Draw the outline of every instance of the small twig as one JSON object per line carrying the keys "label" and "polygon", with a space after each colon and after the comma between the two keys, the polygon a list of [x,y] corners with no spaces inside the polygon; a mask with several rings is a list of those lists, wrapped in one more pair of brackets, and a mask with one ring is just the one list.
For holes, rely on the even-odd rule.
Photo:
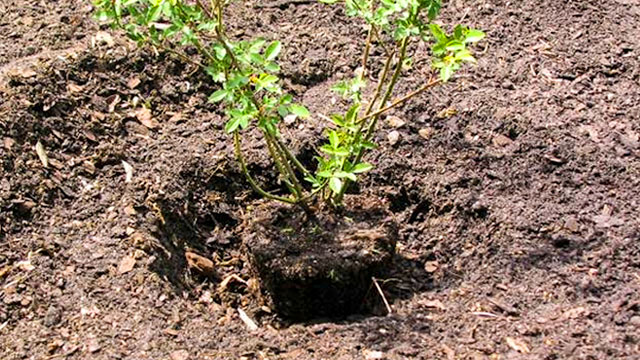
{"label": "small twig", "polygon": [[481,317],[490,318],[498,318],[499,316],[495,314],[487,312],[472,312],[471,314]]}
{"label": "small twig", "polygon": [[372,277],[372,280],[385,305],[389,315],[390,314],[392,313],[392,310],[382,290],[375,277]]}

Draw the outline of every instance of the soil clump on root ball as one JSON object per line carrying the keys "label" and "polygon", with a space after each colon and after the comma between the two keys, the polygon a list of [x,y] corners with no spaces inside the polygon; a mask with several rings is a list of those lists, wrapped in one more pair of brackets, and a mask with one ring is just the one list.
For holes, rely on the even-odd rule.
{"label": "soil clump on root ball", "polygon": [[372,289],[372,278],[381,275],[389,266],[394,256],[398,233],[396,222],[387,210],[387,206],[380,200],[362,196],[353,196],[346,199],[344,209],[338,212],[323,208],[304,211],[300,207],[271,202],[258,205],[247,217],[243,239],[254,275],[258,278],[265,302],[282,317],[294,321],[301,321],[317,318],[339,318],[366,311],[365,298]]}

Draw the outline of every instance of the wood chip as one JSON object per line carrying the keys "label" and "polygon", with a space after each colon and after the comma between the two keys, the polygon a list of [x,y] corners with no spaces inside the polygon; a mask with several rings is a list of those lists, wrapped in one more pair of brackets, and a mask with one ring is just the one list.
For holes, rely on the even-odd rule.
{"label": "wood chip", "polygon": [[147,108],[143,107],[142,107],[140,108],[139,108],[135,111],[135,115],[136,119],[146,127],[150,129],[158,128],[159,124],[156,120],[155,121],[152,117],[151,110]]}
{"label": "wood chip", "polygon": [[125,181],[126,183],[130,183],[132,180],[133,173],[133,169],[131,165],[125,161],[123,159],[122,164],[123,165],[125,172]]}
{"label": "wood chip", "polygon": [[112,47],[115,43],[112,36],[107,32],[103,31],[100,31],[96,33],[96,34],[93,38],[93,46],[98,45],[105,45],[108,47]]}
{"label": "wood chip", "polygon": [[579,225],[577,221],[574,217],[569,217],[565,220],[564,227],[564,228],[572,232],[578,232],[579,229]]}
{"label": "wood chip", "polygon": [[15,71],[13,71],[11,75],[23,77],[21,78],[30,78],[36,76],[37,74],[35,71],[29,68],[22,68]]}
{"label": "wood chip", "polygon": [[43,167],[48,168],[49,162],[48,157],[44,148],[44,147],[40,141],[38,141],[35,147],[36,152],[43,166]]}
{"label": "wood chip", "polygon": [[119,274],[123,274],[129,272],[134,268],[136,261],[133,257],[129,256],[125,256],[120,262],[118,266],[117,271]]}
{"label": "wood chip", "polygon": [[434,133],[435,132],[434,128],[430,127],[426,127],[419,130],[419,134],[422,138],[426,139],[429,139]]}
{"label": "wood chip", "polygon": [[141,82],[141,80],[137,77],[133,77],[129,79],[127,83],[128,88],[133,89],[137,87]]}
{"label": "wood chip", "polygon": [[555,165],[561,165],[565,163],[565,161],[553,155],[549,154],[545,154],[544,157],[547,160],[551,163]]}
{"label": "wood chip", "polygon": [[508,337],[505,338],[508,346],[512,348],[512,349],[521,353],[525,353],[525,354],[530,352],[530,349],[528,345],[523,341],[519,339]]}
{"label": "wood chip", "polygon": [[254,331],[258,330],[258,326],[241,308],[237,308],[238,311],[240,319],[244,322],[247,327],[249,331]]}
{"label": "wood chip", "polygon": [[215,275],[216,271],[215,270],[215,265],[213,261],[207,258],[192,252],[185,252],[185,257],[187,261],[188,267],[204,275],[210,276],[211,275]]}
{"label": "wood chip", "polygon": [[364,350],[363,352],[365,359],[366,360],[377,360],[384,359],[385,357],[384,353],[380,351]]}

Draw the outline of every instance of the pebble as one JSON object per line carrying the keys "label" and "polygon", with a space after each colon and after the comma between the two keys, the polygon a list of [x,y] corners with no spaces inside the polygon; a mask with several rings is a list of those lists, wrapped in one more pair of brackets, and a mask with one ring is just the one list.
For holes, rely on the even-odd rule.
{"label": "pebble", "polygon": [[393,145],[397,144],[400,138],[400,134],[399,132],[394,130],[394,131],[389,132],[387,136],[387,140],[389,141],[389,144],[393,146]]}

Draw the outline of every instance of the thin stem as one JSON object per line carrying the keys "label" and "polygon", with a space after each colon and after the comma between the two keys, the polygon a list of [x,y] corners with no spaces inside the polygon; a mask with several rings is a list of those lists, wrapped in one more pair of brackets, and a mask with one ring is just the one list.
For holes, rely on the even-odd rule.
{"label": "thin stem", "polygon": [[365,116],[358,120],[358,122],[365,122],[363,121],[372,117],[378,116],[386,112],[391,109],[396,107],[406,102],[412,98],[437,85],[441,83],[441,79],[436,79],[438,80],[433,80],[423,85],[423,86],[416,90],[395,101],[391,104],[372,113]]}
{"label": "thin stem", "polygon": [[[393,53],[387,59],[385,63],[384,68],[379,78],[377,87],[373,97],[369,103],[365,113],[366,116],[371,112],[375,104],[378,99],[390,68],[391,63],[393,58]],[[361,127],[358,132],[360,134]]]}
{"label": "thin stem", "polygon": [[282,155],[282,152],[276,145],[276,149],[278,149],[282,157],[283,163],[286,170],[286,172],[290,178],[296,191],[296,194],[298,198],[302,197],[303,189],[302,191],[302,186],[299,181],[289,162],[286,158],[285,155]]}
{"label": "thin stem", "polygon": [[227,43],[224,34],[222,13],[223,9],[223,5],[220,0],[216,1],[217,6],[216,7],[217,13],[213,14],[211,10],[203,4],[201,0],[196,0],[196,4],[200,7],[207,17],[218,22],[215,28],[216,36],[218,40],[225,49],[231,58],[232,64],[236,69],[240,70],[239,63],[232,50]]}
{"label": "thin stem", "polygon": [[249,173],[245,160],[242,154],[239,132],[235,130],[234,135],[234,146],[236,157],[241,166],[241,170],[253,189],[260,195],[268,199],[279,201],[286,203],[293,204],[297,204],[296,200],[272,194],[262,189]]}
{"label": "thin stem", "polygon": [[199,68],[205,69],[206,67],[205,65],[201,63],[190,58],[184,54],[170,48],[160,43],[156,43],[152,42],[151,45],[164,51],[168,52],[173,55],[178,57],[184,61],[196,66],[201,67]]}
{"label": "thin stem", "polygon": [[312,175],[310,171],[304,167],[300,161],[294,156],[288,148],[279,138],[275,137],[275,139],[276,143],[285,154],[287,157],[293,164],[296,168],[306,176],[308,176]]}
{"label": "thin stem", "polygon": [[[397,82],[402,69],[402,64],[405,58],[408,44],[409,42],[409,37],[407,37],[402,40],[400,47],[400,54],[398,58],[398,62],[395,69],[386,91],[380,103],[378,110],[382,109],[390,97]],[[364,137],[364,141],[369,141],[378,122],[379,114],[372,117]],[[334,203],[340,204],[345,193],[351,181],[346,178],[339,192],[334,198]],[[352,163],[354,165],[360,162],[364,154],[364,149],[362,146],[358,151],[356,157]]]}
{"label": "thin stem", "polygon": [[266,144],[267,142],[267,147],[272,158],[278,170],[283,178],[282,180],[292,194],[297,194],[295,188],[291,182],[288,178],[287,174],[281,159],[276,152],[274,143],[270,139],[265,133]]}
{"label": "thin stem", "polygon": [[[400,53],[396,67],[386,91],[384,96],[379,105],[379,109],[383,108],[386,103],[389,99],[392,94],[401,72],[403,63],[406,56],[407,47],[409,42],[409,37],[405,37],[402,42]],[[368,127],[367,132],[365,136],[365,140],[369,140],[376,126],[378,120],[378,116],[374,116],[371,121]],[[363,149],[361,148],[358,153],[355,163],[356,164],[361,160],[363,153]]]}

